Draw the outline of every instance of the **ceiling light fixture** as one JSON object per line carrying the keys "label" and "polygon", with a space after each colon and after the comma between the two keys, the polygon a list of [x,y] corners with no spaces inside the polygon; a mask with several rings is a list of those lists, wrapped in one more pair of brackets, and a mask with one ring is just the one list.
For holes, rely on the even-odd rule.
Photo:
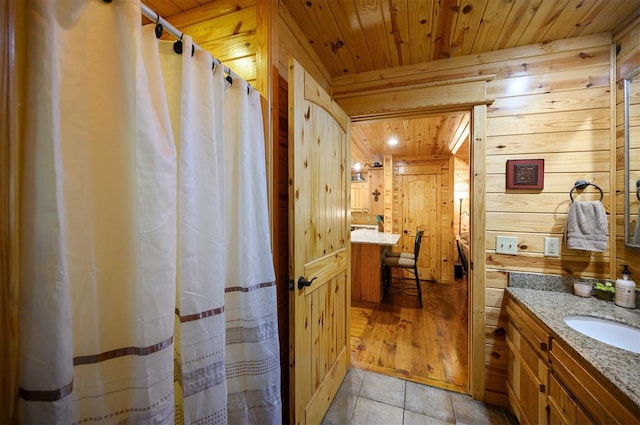
{"label": "ceiling light fixture", "polygon": [[360,171],[362,167],[361,163],[357,162],[353,164],[353,167],[354,171],[358,172]]}
{"label": "ceiling light fixture", "polygon": [[398,140],[396,136],[393,136],[387,141],[388,145],[393,146],[397,145],[398,144]]}

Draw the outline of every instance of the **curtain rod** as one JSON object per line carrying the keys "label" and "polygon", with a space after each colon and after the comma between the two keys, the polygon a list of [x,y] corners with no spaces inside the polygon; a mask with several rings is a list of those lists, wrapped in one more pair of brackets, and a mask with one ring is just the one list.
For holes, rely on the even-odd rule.
{"label": "curtain rod", "polygon": [[[148,6],[141,2],[141,10],[143,15],[152,20],[152,22],[161,24],[169,33],[177,39],[181,40],[184,33],[180,31],[172,25],[166,20]],[[223,65],[221,61],[212,55],[211,55],[214,61],[223,66],[225,71],[233,78],[237,78],[243,81],[245,80],[243,79],[229,68]],[[194,47],[199,50],[204,50],[198,44],[194,43],[193,44]],[[250,87],[249,83],[246,84]]]}

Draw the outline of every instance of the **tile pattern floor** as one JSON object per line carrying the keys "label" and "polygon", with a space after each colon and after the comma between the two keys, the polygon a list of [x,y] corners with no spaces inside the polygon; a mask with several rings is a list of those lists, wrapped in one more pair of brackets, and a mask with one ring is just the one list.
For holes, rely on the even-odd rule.
{"label": "tile pattern floor", "polygon": [[509,413],[498,407],[489,405],[473,400],[469,396],[351,367],[321,425],[343,425],[347,424],[358,425],[422,425],[469,424],[514,425],[518,424],[517,419]]}

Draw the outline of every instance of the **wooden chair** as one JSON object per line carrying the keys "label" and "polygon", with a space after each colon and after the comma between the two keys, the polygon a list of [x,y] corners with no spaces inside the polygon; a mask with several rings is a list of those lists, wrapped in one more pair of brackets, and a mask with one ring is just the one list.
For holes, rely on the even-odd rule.
{"label": "wooden chair", "polygon": [[[414,249],[413,253],[392,253],[387,255],[384,260],[383,267],[383,284],[384,294],[386,295],[391,285],[391,268],[397,268],[403,269],[414,275],[417,292],[420,308],[423,308],[422,293],[417,265],[419,256],[422,239],[425,230],[423,226],[416,229],[416,234],[414,244]],[[405,293],[402,289],[401,292]]]}

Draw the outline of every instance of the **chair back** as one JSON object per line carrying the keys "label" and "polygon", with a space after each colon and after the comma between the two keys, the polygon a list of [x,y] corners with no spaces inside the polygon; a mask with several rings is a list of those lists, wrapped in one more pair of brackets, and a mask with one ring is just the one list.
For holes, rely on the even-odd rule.
{"label": "chair back", "polygon": [[420,251],[422,239],[425,229],[424,227],[418,227],[416,230],[416,235],[414,245],[414,259],[417,265],[417,263]]}

